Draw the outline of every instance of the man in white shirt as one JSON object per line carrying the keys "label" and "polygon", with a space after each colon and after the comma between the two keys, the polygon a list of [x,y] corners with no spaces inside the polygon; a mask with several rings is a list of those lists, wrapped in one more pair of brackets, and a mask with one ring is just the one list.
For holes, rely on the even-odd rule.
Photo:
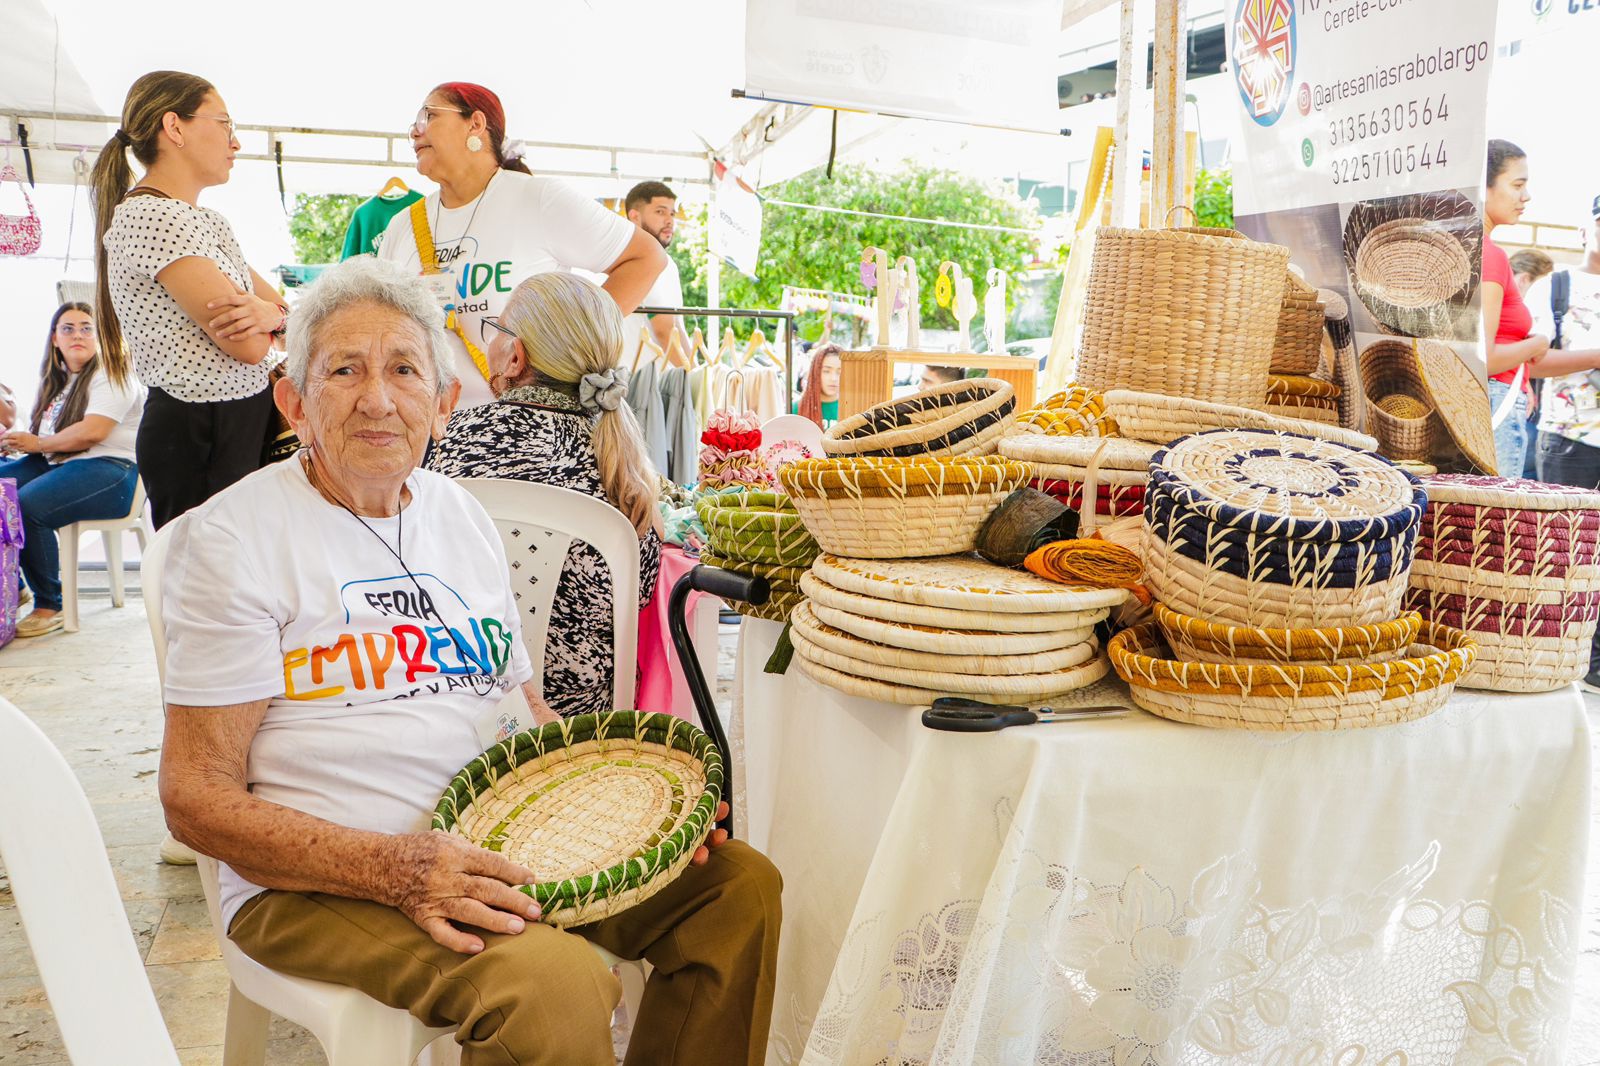
{"label": "man in white shirt", "polygon": [[[634,186],[624,199],[624,212],[631,223],[657,240],[664,251],[669,248],[675,232],[677,197],[670,187],[660,181],[645,181]],[[625,324],[624,362],[631,364],[637,349],[641,332],[647,328],[653,341],[664,351],[668,350],[672,335],[676,331],[684,353],[688,355],[688,338],[677,315],[645,315],[636,313],[627,317]],[[666,267],[656,279],[641,306],[668,307],[684,306],[680,271],[669,255]]]}

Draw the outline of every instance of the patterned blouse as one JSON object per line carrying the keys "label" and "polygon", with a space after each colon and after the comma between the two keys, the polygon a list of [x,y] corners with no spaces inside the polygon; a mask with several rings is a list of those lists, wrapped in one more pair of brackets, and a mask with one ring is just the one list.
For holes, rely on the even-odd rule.
{"label": "patterned blouse", "polygon": [[[593,420],[579,408],[576,398],[538,385],[509,389],[498,401],[453,413],[444,438],[430,453],[425,467],[452,478],[485,477],[525,480],[581,492],[606,501],[592,444]],[[596,548],[576,539],[571,545],[554,598],[544,657],[544,697],[553,710],[564,716],[609,710],[613,686],[612,595],[609,570]],[[651,530],[640,539],[640,608],[654,595],[661,541]]]}

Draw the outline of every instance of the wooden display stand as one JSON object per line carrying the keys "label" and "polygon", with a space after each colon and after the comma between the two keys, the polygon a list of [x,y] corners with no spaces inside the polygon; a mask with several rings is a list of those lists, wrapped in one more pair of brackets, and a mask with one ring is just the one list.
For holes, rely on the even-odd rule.
{"label": "wooden display stand", "polygon": [[1034,406],[1038,361],[1026,356],[986,355],[884,348],[879,347],[860,351],[843,351],[839,409],[839,418],[843,419],[892,398],[894,383],[894,365],[907,363],[984,370],[988,376],[1006,381],[1015,389],[1018,412]]}

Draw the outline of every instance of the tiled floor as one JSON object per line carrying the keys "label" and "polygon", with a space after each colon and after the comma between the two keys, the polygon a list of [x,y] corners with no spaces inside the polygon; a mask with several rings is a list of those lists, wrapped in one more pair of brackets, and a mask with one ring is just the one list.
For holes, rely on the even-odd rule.
{"label": "tiled floor", "polygon": [[[157,684],[141,602],[135,594],[125,609],[114,610],[105,594],[92,592],[83,600],[83,629],[79,634],[16,642],[0,651],[0,693],[27,711],[61,749],[83,783],[96,812],[149,977],[185,1066],[219,1064],[226,1005],[226,976],[211,933],[194,870],[160,865],[155,852],[164,830],[156,798],[155,775],[161,731]],[[66,1058],[4,878],[0,872],[0,1063],[9,1066],[64,1066]],[[1600,821],[1596,818],[1574,1023],[1567,1066],[1600,1066]],[[281,1020],[274,1022],[268,1066],[308,1066],[325,1062],[319,1047],[304,1031]],[[1596,736],[1600,738],[1600,699],[1590,699],[1589,712]],[[724,682],[732,670],[726,634],[720,670]],[[1597,789],[1600,793],[1600,746],[1597,742]]]}

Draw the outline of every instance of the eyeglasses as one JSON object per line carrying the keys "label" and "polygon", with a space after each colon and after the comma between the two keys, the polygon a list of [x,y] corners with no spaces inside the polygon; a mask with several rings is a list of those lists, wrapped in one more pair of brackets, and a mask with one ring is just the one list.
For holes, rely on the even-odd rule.
{"label": "eyeglasses", "polygon": [[485,346],[489,345],[492,341],[496,331],[514,339],[516,338],[515,332],[503,325],[496,316],[486,316],[480,320],[480,335],[482,342]]}
{"label": "eyeglasses", "polygon": [[56,332],[61,335],[70,337],[75,335],[87,337],[94,335],[95,329],[94,324],[75,325],[71,323],[59,323],[56,328]]}
{"label": "eyeglasses", "polygon": [[233,120],[228,116],[207,115],[195,113],[184,116],[191,119],[207,119],[221,123],[225,126],[230,140],[234,139],[236,135],[236,126]]}
{"label": "eyeglasses", "polygon": [[440,112],[453,113],[467,117],[468,113],[457,108],[440,105],[424,105],[419,110],[410,128],[413,133],[420,134],[424,133],[431,120],[433,113]]}

